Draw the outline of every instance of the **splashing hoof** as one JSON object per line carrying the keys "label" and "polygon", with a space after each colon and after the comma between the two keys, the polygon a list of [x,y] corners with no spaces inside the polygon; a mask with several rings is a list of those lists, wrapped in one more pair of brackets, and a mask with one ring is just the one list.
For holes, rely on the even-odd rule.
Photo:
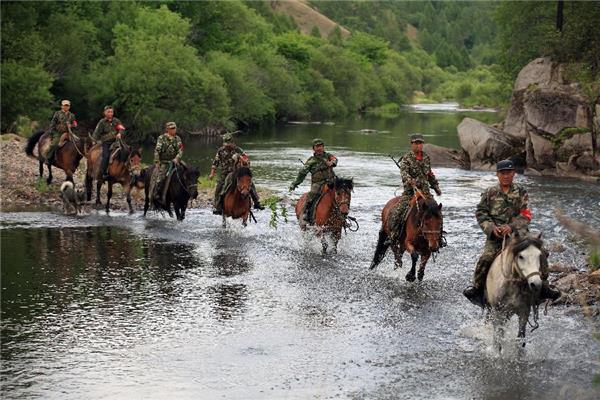
{"label": "splashing hoof", "polygon": [[407,274],[405,277],[406,281],[410,282],[414,282],[415,280],[416,279],[414,274]]}
{"label": "splashing hoof", "polygon": [[417,277],[418,279],[418,281],[422,281],[424,277],[424,272],[419,272]]}

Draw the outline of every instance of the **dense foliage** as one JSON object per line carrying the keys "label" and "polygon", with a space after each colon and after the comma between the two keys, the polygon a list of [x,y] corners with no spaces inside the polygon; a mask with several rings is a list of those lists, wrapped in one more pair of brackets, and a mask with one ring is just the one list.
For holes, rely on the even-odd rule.
{"label": "dense foliage", "polygon": [[[589,64],[599,53],[597,31],[589,28],[598,15],[586,5],[574,14],[565,6],[565,29],[560,37],[542,24],[526,23],[528,17],[548,16],[552,8],[542,3],[506,3],[494,14],[503,27],[501,52],[494,51],[495,26],[491,19],[496,3],[431,2],[310,2],[322,12],[352,31],[352,35],[344,40],[339,29],[324,38],[316,26],[307,36],[300,33],[292,17],[273,11],[269,2],[216,1],[206,2],[122,2],[118,1],[24,2],[1,2],[2,92],[2,131],[24,125],[24,121],[39,121],[43,128],[61,98],[68,98],[82,125],[92,130],[104,105],[111,104],[130,131],[140,139],[159,133],[166,120],[176,120],[184,131],[198,131],[207,127],[234,128],[283,119],[326,119],[369,110],[392,109],[411,101],[438,101],[455,99],[466,105],[499,106],[508,101],[511,85],[504,71],[512,72],[545,50]],[[510,43],[511,35],[519,39],[519,43]],[[530,35],[536,45],[528,46]],[[501,60],[504,70],[494,64]]]}

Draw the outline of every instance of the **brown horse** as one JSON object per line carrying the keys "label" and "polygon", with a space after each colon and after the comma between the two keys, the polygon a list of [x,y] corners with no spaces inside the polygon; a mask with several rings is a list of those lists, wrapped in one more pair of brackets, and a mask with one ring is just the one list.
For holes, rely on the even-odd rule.
{"label": "brown horse", "polygon": [[252,174],[251,169],[245,166],[240,166],[233,173],[232,179],[233,183],[223,199],[222,226],[226,228],[226,218],[231,217],[234,219],[242,218],[242,225],[247,227],[247,221],[250,214],[250,208],[251,204],[250,191],[252,183]]}
{"label": "brown horse", "polygon": [[418,191],[410,201],[407,218],[404,224],[404,228],[398,240],[390,245],[387,241],[392,229],[389,225],[390,212],[399,202],[402,197],[395,197],[387,202],[382,212],[382,224],[376,249],[370,269],[374,268],[382,261],[389,246],[391,245],[395,258],[395,268],[402,267],[402,256],[406,250],[411,256],[412,264],[411,270],[405,277],[407,281],[413,282],[415,278],[415,268],[419,256],[421,256],[418,274],[419,282],[423,279],[426,265],[432,253],[436,252],[446,244],[442,234],[443,219],[441,211],[442,204],[438,205],[432,197],[427,197]]}
{"label": "brown horse", "polygon": [[[52,165],[53,165],[65,171],[66,176],[66,180],[73,182],[73,175],[91,143],[91,140],[86,136],[81,138],[65,133],[61,138],[59,148],[56,150],[54,159],[51,165],[48,165],[48,174],[47,183],[50,184],[53,178],[52,171]],[[39,170],[40,178],[43,178],[43,169],[46,159],[42,154],[45,154],[51,143],[51,138],[46,132],[41,131],[34,134],[28,141],[25,150],[27,155],[34,157],[33,151],[36,145],[38,146],[38,153],[37,157],[39,164]]]}
{"label": "brown horse", "polygon": [[[131,176],[131,169],[139,165],[141,158],[141,154],[139,150],[134,150],[121,141],[119,149],[113,151],[112,160],[108,167],[108,173],[109,177],[107,181],[108,185],[107,200],[105,209],[108,214],[112,195],[112,188],[115,183],[120,183],[125,192],[130,214],[134,212],[131,201],[130,185],[132,181]],[[101,170],[102,148],[102,144],[95,144],[86,155],[87,160],[86,183],[86,189],[87,201],[90,201],[92,196],[92,185],[94,180],[97,180],[96,188],[97,192],[96,201],[97,206],[101,205],[100,195],[102,184],[104,183],[103,174]]]}
{"label": "brown horse", "polygon": [[[314,225],[318,228],[317,233],[321,238],[323,249],[323,254],[326,254],[328,246],[325,234],[331,234],[334,241],[334,247],[333,251],[337,253],[337,245],[341,237],[342,228],[349,226],[347,221],[350,207],[351,197],[351,193],[353,190],[353,180],[336,177],[333,183],[323,187],[323,193],[317,203],[315,212]],[[299,198],[295,208],[296,215],[299,221],[301,220],[302,211],[306,200],[307,192]],[[306,229],[302,224],[301,229]]]}

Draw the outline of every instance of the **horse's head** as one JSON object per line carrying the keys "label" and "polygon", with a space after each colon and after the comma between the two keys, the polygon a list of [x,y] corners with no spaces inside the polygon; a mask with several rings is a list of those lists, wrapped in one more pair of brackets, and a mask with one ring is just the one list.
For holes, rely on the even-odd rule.
{"label": "horse's head", "polygon": [[191,198],[196,199],[198,195],[198,191],[197,187],[198,183],[198,180],[200,176],[200,172],[198,168],[194,167],[186,167],[184,174],[184,181],[187,187],[187,189]]}
{"label": "horse's head", "polygon": [[245,198],[249,195],[252,183],[252,174],[251,170],[247,167],[242,166],[236,169],[234,173],[233,177],[236,181],[236,188],[243,198]]}
{"label": "horse's head", "polygon": [[538,294],[542,287],[542,282],[540,274],[540,259],[544,256],[541,249],[543,244],[541,234],[537,237],[527,236],[522,238],[517,231],[510,238],[510,244],[514,262],[514,267],[518,276],[527,282],[529,288]]}
{"label": "horse's head", "polygon": [[437,251],[440,248],[441,244],[443,218],[441,212],[442,204],[437,204],[433,198],[429,198],[423,201],[423,215],[421,225],[421,231],[428,243],[429,250],[433,252]]}
{"label": "horse's head", "polygon": [[335,181],[334,187],[335,193],[335,202],[341,213],[345,218],[349,213],[351,198],[351,193],[353,190],[353,178],[349,179],[341,178],[337,177]]}

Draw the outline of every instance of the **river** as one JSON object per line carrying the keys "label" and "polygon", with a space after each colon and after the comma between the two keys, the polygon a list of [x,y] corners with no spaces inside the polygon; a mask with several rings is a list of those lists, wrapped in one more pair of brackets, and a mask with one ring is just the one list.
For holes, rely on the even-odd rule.
{"label": "river", "polygon": [[[257,183],[285,196],[288,205],[308,188],[307,182],[288,197],[286,189],[310,151],[310,139],[320,136],[339,159],[338,175],[355,177],[351,214],[359,221],[360,229],[341,238],[338,255],[321,256],[319,242],[300,233],[294,216],[274,229],[268,226],[269,211],[257,213],[258,222],[243,229],[237,221],[223,230],[220,219],[207,209],[191,209],[181,223],[154,214],[148,218],[116,212],[70,217],[44,212],[0,213],[2,278],[1,319],[1,395],[5,399],[156,398],[218,398],[495,399],[596,399],[600,392],[592,382],[600,367],[600,342],[594,338],[599,322],[567,307],[550,307],[547,315],[540,315],[540,329],[528,334],[525,354],[518,354],[512,340],[516,335],[516,320],[510,322],[505,353],[498,355],[492,348],[491,331],[478,308],[467,302],[460,293],[469,281],[484,239],[473,216],[481,189],[496,182],[494,174],[437,167],[449,245],[428,266],[423,283],[405,282],[406,269],[394,272],[390,253],[375,271],[368,270],[379,228],[379,212],[399,184],[397,167],[386,156],[407,151],[410,132],[423,132],[429,142],[457,148],[456,126],[466,113],[435,110],[408,110],[395,119],[366,118],[319,125],[289,124],[257,131],[237,141],[251,156]],[[560,207],[570,216],[600,225],[600,188],[577,181],[518,176],[518,181],[529,189],[535,231],[543,230],[547,242],[564,244],[568,250],[551,256],[550,262],[583,264],[583,248],[554,219],[553,210]],[[207,173],[216,145],[215,141],[195,139],[186,143],[186,159]],[[477,113],[477,118],[494,121],[495,113]]]}

